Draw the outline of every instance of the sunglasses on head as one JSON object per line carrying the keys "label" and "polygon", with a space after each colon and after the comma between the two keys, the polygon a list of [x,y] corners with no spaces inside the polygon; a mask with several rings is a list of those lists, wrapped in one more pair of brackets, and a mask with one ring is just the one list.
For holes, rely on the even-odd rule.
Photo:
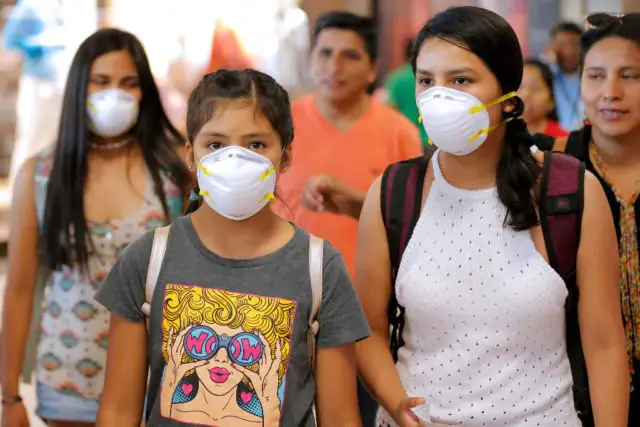
{"label": "sunglasses on head", "polygon": [[186,334],[184,338],[184,347],[188,355],[197,360],[208,360],[214,357],[220,348],[226,348],[229,359],[233,362],[244,367],[250,366],[260,361],[263,351],[263,344],[259,337],[254,334],[245,332],[240,333],[234,336],[230,336],[217,334],[214,330],[206,326],[198,325],[191,328]]}
{"label": "sunglasses on head", "polygon": [[622,24],[637,27],[640,29],[640,13],[634,12],[636,13],[621,14],[595,13],[587,16],[585,19],[587,29],[600,28],[615,24]]}

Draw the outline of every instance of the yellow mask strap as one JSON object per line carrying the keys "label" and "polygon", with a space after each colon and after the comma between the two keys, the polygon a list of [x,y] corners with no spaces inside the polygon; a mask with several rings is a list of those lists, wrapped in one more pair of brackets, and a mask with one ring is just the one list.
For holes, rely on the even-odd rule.
{"label": "yellow mask strap", "polygon": [[475,106],[471,108],[470,113],[472,114],[476,114],[476,113],[485,109],[491,106],[498,104],[516,96],[516,92],[515,91],[506,94],[486,104],[480,105]]}
{"label": "yellow mask strap", "polygon": [[204,190],[200,190],[199,195],[203,197],[209,197],[212,201],[213,199],[209,194],[208,192]]}
{"label": "yellow mask strap", "polygon": [[276,172],[275,167],[272,167],[263,173],[260,177],[260,181],[263,181],[272,174]]}
{"label": "yellow mask strap", "polygon": [[265,200],[272,201],[276,199],[274,193],[272,192],[266,194],[260,199],[259,204],[265,201]]}
{"label": "yellow mask strap", "polygon": [[210,173],[210,171],[206,168],[203,166],[198,162],[197,167],[201,170],[207,175],[211,174]]}
{"label": "yellow mask strap", "polygon": [[469,139],[470,143],[476,139],[481,136],[481,135],[486,134],[494,130],[503,124],[513,120],[513,117],[505,120],[504,121],[485,129],[480,130]]}

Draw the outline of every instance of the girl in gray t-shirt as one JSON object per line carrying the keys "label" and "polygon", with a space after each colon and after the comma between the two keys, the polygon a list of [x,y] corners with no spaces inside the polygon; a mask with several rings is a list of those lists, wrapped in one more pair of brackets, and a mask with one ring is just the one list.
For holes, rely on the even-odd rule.
{"label": "girl in gray t-shirt", "polygon": [[[369,329],[340,254],[326,241],[323,248],[322,296],[316,319],[320,324],[314,370],[308,337],[312,298],[310,267],[310,236],[303,230],[277,217],[267,205],[275,196],[276,176],[290,167],[293,126],[288,94],[270,77],[254,70],[221,71],[205,76],[189,99],[187,118],[187,164],[198,175],[188,214],[172,223],[164,256],[151,298],[147,301],[145,284],[155,235],[149,233],[131,245],[116,263],[95,298],[112,312],[105,387],[98,419],[100,426],[136,425],[143,414],[148,426],[316,426],[313,406],[315,400],[321,426],[361,425],[357,407],[354,343],[369,336]],[[150,302],[148,331],[142,306]]]}

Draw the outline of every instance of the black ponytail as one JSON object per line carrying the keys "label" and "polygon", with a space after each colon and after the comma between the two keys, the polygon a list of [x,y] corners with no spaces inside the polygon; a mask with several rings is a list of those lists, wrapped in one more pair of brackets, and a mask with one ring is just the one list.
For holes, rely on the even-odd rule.
{"label": "black ponytail", "polygon": [[526,123],[520,117],[524,109],[524,102],[518,97],[514,98],[515,107],[513,111],[504,115],[510,120],[506,125],[505,143],[497,170],[497,187],[499,198],[508,210],[505,219],[505,224],[517,231],[527,230],[539,224],[536,208],[536,189],[542,168],[531,152],[534,141],[527,129]]}

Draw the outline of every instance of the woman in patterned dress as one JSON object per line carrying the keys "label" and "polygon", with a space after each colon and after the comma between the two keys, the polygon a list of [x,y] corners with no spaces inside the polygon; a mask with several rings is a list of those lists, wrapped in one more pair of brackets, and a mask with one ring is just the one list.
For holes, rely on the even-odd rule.
{"label": "woman in patterned dress", "polygon": [[[143,46],[133,35],[116,29],[105,29],[95,33],[82,44],[75,56],[68,78],[58,139],[55,149],[27,161],[16,179],[11,217],[12,236],[9,247],[9,266],[3,322],[5,326],[2,338],[2,425],[6,427],[28,426],[27,413],[19,395],[20,372],[25,357],[29,357],[27,346],[32,317],[39,323],[40,334],[37,345],[37,414],[53,427],[94,425],[103,385],[110,312],[93,301],[95,291],[123,249],[147,231],[170,221],[181,214],[185,197],[191,186],[191,178],[182,160],[182,138],[166,118]],[[42,267],[46,292],[43,314],[31,316],[38,307],[37,264]]]}

